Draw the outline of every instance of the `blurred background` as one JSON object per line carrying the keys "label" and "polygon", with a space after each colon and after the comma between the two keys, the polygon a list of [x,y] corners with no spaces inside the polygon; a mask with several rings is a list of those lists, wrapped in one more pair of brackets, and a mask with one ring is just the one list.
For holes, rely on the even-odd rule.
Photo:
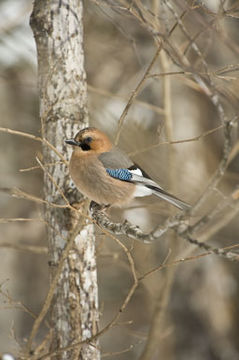
{"label": "blurred background", "polygon": [[[155,307],[162,299],[163,312],[158,335],[158,347],[152,359],[200,360],[239,359],[239,310],[238,265],[212,255],[174,266],[170,266],[147,277],[141,283],[121,319],[120,323],[101,337],[102,354],[110,359],[138,359],[144,348],[150,327],[156,316]],[[152,70],[151,74],[172,73],[166,76],[155,76],[146,80],[142,89],[130,109],[123,126],[119,144],[152,178],[175,195],[192,204],[197,201],[217,168],[222,155],[223,143],[223,132],[217,110],[205,92],[200,88],[189,74],[174,74],[181,69],[174,64],[163,50]],[[40,310],[48,289],[48,269],[47,242],[41,207],[38,203],[10,196],[9,189],[18,188],[42,198],[43,179],[41,170],[36,167],[35,155],[41,155],[41,144],[25,138],[0,132],[0,342],[0,353],[7,352],[17,354],[30,332],[34,317]],[[122,0],[116,3],[87,1],[84,6],[85,64],[87,75],[90,124],[101,128],[114,140],[116,133],[118,120],[131,94],[141,79],[156,51],[155,42],[150,31],[126,11],[121,11]],[[1,114],[0,126],[40,136],[41,128],[38,112],[37,65],[35,44],[29,24],[32,2],[27,0],[0,0],[0,102]],[[220,92],[227,119],[238,113],[239,1],[207,0],[203,2],[179,0],[171,3],[178,18],[183,14],[183,24],[198,46],[217,89]],[[97,231],[97,253],[101,326],[110,321],[121,305],[132,283],[132,275],[125,254],[114,242]],[[149,245],[122,238],[123,243],[131,250],[138,273],[142,275],[156,266],[202,252],[174,234],[169,232],[156,243]],[[118,221],[126,218],[146,231],[150,231],[178,210],[155,198],[138,199],[129,209],[112,211],[111,217]],[[228,196],[235,190],[238,183],[239,164],[237,134],[235,128],[233,153],[226,174],[206,204],[191,221],[195,223],[203,214],[210,214]],[[180,27],[176,27],[171,37],[172,43],[186,56],[194,71],[205,71],[202,60],[190,41]],[[158,31],[172,28],[176,16],[159,0],[146,0],[142,5],[149,17],[157,10]],[[239,230],[237,216],[218,231],[214,231],[209,241],[214,247],[224,247],[237,244]],[[195,139],[174,145],[168,141]],[[43,325],[41,332],[42,336],[46,330]]]}

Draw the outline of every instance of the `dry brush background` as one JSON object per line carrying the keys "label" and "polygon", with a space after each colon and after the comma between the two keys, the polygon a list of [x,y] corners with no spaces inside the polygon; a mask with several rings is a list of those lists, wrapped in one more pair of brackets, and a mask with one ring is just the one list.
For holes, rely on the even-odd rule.
{"label": "dry brush background", "polygon": [[[196,234],[197,239],[209,243],[215,248],[224,248],[238,245],[238,187],[239,155],[237,119],[238,109],[239,1],[233,1],[137,1],[92,1],[84,3],[85,60],[88,82],[88,96],[91,124],[105,130],[113,140],[116,136],[119,143],[152,178],[179,197],[192,204],[198,204],[190,219],[192,227],[201,219]],[[148,337],[155,340],[153,355],[147,359],[236,360],[239,355],[238,264],[200,249],[170,230],[158,240],[148,245],[123,237],[119,237],[131,253],[140,282],[131,300],[115,325],[100,338],[102,357],[121,360],[147,358],[145,349]],[[42,199],[42,171],[36,161],[36,156],[41,159],[41,144],[25,137],[1,132],[0,173],[0,275],[1,293],[0,352],[18,353],[30,331],[35,314],[39,313],[48,290],[48,269],[47,242],[41,204],[11,195],[9,189],[17,188]],[[28,23],[32,5],[30,1],[8,1],[0,1],[0,88],[1,126],[39,136],[41,129],[38,113],[38,100],[35,45]],[[115,316],[132,286],[132,270],[125,251],[111,238],[97,228],[97,256],[101,328]],[[155,198],[137,200],[127,210],[113,210],[109,217],[118,222],[127,219],[148,233],[178,211]],[[39,342],[45,337],[48,328],[43,325],[38,335]],[[133,102],[123,118],[122,113],[131,98]],[[143,278],[145,274],[155,267],[159,269]],[[215,175],[215,182],[209,190],[208,185]],[[147,73],[153,58],[154,62]]]}

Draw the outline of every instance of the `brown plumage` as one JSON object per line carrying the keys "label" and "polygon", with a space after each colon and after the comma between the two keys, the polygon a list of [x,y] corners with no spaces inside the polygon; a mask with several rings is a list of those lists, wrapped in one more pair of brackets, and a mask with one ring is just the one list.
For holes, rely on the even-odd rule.
{"label": "brown plumage", "polygon": [[188,210],[190,206],[174,196],[168,193],[146,175],[142,170],[137,167],[125,153],[113,145],[105,133],[95,128],[90,127],[82,130],[77,133],[74,139],[66,140],[66,143],[74,146],[73,153],[70,162],[70,174],[76,186],[81,192],[92,200],[100,204],[118,206],[126,204],[135,197],[140,196],[145,196],[153,194],[169,202],[175,206],[183,210]]}

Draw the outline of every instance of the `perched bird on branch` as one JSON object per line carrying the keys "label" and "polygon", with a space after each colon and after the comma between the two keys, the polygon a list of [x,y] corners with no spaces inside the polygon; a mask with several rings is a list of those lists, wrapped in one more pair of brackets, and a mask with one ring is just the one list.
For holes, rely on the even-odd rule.
{"label": "perched bird on branch", "polygon": [[105,133],[95,128],[89,127],[78,132],[74,138],[64,141],[68,144],[73,146],[74,148],[70,162],[70,174],[76,186],[80,192],[98,204],[103,205],[121,206],[126,204],[136,197],[147,196],[153,194],[182,210],[190,210],[190,205],[170,194],[163,189],[147,175],[144,171],[134,164],[130,158],[122,151],[113,145]]}

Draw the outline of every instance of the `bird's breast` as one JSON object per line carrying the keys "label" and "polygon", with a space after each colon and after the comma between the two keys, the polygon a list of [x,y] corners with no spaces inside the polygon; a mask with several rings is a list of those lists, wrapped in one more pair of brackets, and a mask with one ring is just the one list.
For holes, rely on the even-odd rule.
{"label": "bird's breast", "polygon": [[98,203],[107,205],[109,204],[113,205],[120,206],[128,202],[132,199],[135,189],[135,185],[126,181],[117,180],[111,177],[107,173],[102,163],[98,160],[96,156],[78,157],[73,154],[70,163],[70,173],[73,180],[76,186],[82,194],[88,197],[92,200]]}

